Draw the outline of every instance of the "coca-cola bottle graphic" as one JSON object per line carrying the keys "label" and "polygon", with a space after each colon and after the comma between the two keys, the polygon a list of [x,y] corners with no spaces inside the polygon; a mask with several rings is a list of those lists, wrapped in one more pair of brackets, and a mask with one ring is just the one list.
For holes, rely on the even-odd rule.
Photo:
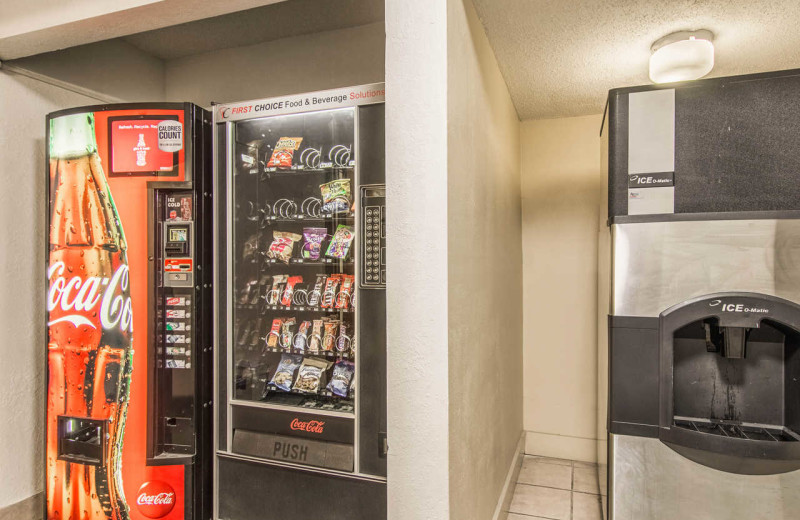
{"label": "coca-cola bottle graphic", "polygon": [[[97,152],[93,114],[61,116],[50,121],[50,238],[47,303],[49,336],[48,340],[47,503],[48,520],[92,520],[97,519],[128,520],[129,509],[122,486],[121,459],[132,367],[132,313],[125,236]],[[82,461],[80,454],[68,453],[60,439],[74,434],[73,427],[84,428],[88,423],[83,441],[97,446],[103,460]]]}

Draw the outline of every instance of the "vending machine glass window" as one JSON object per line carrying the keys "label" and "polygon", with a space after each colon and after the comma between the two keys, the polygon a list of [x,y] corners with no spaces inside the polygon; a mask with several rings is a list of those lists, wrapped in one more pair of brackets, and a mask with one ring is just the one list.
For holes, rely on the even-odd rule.
{"label": "vending machine glass window", "polygon": [[240,123],[236,128],[237,161],[233,186],[235,206],[233,233],[234,320],[233,369],[234,399],[269,403],[277,406],[325,410],[351,416],[354,412],[352,384],[356,351],[354,312],[354,185],[354,114],[352,108],[331,111],[274,117]]}

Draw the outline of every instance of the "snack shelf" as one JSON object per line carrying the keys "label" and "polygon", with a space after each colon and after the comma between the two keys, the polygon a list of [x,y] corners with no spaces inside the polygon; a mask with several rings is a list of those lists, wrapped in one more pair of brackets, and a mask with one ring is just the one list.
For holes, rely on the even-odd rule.
{"label": "snack shelf", "polygon": [[260,261],[260,263],[265,264],[276,264],[281,266],[303,264],[301,265],[316,266],[333,266],[341,264],[346,265],[354,265],[354,260],[343,260],[328,258],[322,258],[319,260],[314,260],[299,258],[294,258],[290,259],[290,263],[286,264],[270,258],[266,258]]}
{"label": "snack shelf", "polygon": [[295,166],[288,168],[265,167],[262,174],[269,176],[277,176],[286,177],[297,176],[305,174],[311,175],[320,174],[335,174],[337,173],[352,172],[356,166],[352,165],[350,166],[335,166],[313,169],[300,166]]}
{"label": "snack shelf", "polygon": [[340,359],[351,360],[355,359],[355,355],[349,352],[329,351],[321,351],[316,353],[298,349],[285,350],[279,347],[263,347],[262,351],[264,352],[293,354],[298,355],[302,355],[306,357],[321,357],[329,359]]}
{"label": "snack shelf", "polygon": [[351,214],[340,216],[335,215],[327,216],[313,217],[311,216],[297,215],[286,217],[269,216],[261,218],[260,222],[273,223],[299,223],[303,222],[326,223],[353,222],[355,217],[351,212]]}
{"label": "snack shelf", "polygon": [[254,304],[242,304],[240,303],[235,305],[236,309],[241,310],[277,311],[296,312],[308,312],[321,313],[333,315],[337,315],[340,313],[345,313],[345,314],[354,312],[354,309],[350,308],[346,309],[322,308],[317,306],[287,306],[266,304],[261,302]]}

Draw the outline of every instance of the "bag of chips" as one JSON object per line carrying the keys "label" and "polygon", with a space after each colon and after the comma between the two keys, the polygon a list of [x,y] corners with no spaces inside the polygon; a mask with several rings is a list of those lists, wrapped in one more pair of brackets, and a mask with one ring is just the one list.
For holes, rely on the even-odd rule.
{"label": "bag of chips", "polygon": [[281,137],[277,142],[267,166],[271,168],[291,168],[293,161],[293,153],[299,148],[303,138],[301,137]]}
{"label": "bag of chips", "polygon": [[340,274],[333,274],[327,278],[322,296],[321,307],[324,308],[333,308],[336,295],[337,294],[339,285],[342,279]]}
{"label": "bag of chips", "polygon": [[317,320],[313,320],[313,322],[311,334],[308,340],[308,348],[309,352],[318,353],[320,350],[322,342],[322,337],[324,320],[321,319]]}
{"label": "bag of chips", "polygon": [[351,227],[343,224],[339,224],[335,232],[326,252],[326,256],[339,259],[345,259],[347,256],[352,242],[355,236]]}
{"label": "bag of chips", "polygon": [[266,343],[267,347],[274,348],[278,346],[281,331],[282,319],[280,318],[275,318],[272,323],[271,329],[267,336]]}
{"label": "bag of chips", "polygon": [[337,332],[340,323],[339,320],[329,320],[324,323],[324,334],[322,340],[322,349],[325,351],[333,351],[335,347]]}
{"label": "bag of chips", "polygon": [[300,325],[298,331],[295,335],[293,341],[293,346],[296,351],[305,351],[308,343],[308,335],[310,331],[312,321],[303,321]]}
{"label": "bag of chips", "polygon": [[312,358],[305,358],[300,366],[297,379],[294,385],[294,390],[306,393],[318,393],[321,386],[322,379],[325,373],[331,365],[330,361]]}
{"label": "bag of chips", "polygon": [[284,274],[280,275],[274,275],[271,289],[267,292],[266,299],[267,303],[271,305],[276,305],[279,303],[283,290],[284,286],[287,282],[288,276]]}
{"label": "bag of chips", "polygon": [[282,390],[290,392],[295,375],[303,359],[301,355],[282,354],[281,359],[275,373],[272,378],[271,383]]}
{"label": "bag of chips", "polygon": [[281,325],[281,331],[279,341],[281,348],[285,350],[290,350],[292,345],[292,341],[294,336],[294,327],[296,324],[296,320],[293,316],[292,318],[283,318]]}
{"label": "bag of chips", "polygon": [[322,244],[328,235],[327,234],[327,228],[304,228],[303,232],[303,236],[305,240],[301,252],[303,259],[318,260],[321,255]]}
{"label": "bag of chips", "polygon": [[322,296],[324,284],[326,283],[327,277],[325,274],[318,274],[314,285],[311,291],[309,292],[307,300],[308,305],[314,307],[318,306],[320,302]]}
{"label": "bag of chips", "polygon": [[334,394],[346,398],[350,390],[353,379],[355,368],[354,363],[346,360],[338,360],[334,367],[332,377],[326,388]]}
{"label": "bag of chips", "polygon": [[302,276],[292,276],[288,278],[282,296],[281,301],[281,305],[286,306],[291,306],[293,301],[294,293],[294,289],[297,284],[302,282],[303,279]]}
{"label": "bag of chips", "polygon": [[350,307],[352,291],[354,284],[354,276],[352,275],[343,274],[342,277],[341,287],[336,296],[336,302],[335,307],[338,309],[346,309]]}
{"label": "bag of chips", "polygon": [[351,180],[346,178],[344,179],[337,179],[324,184],[320,185],[321,193],[323,202],[322,207],[322,213],[333,214],[343,212],[349,212],[351,207]]}
{"label": "bag of chips", "polygon": [[270,258],[273,258],[288,264],[292,256],[292,254],[294,243],[302,238],[299,234],[275,230],[273,234],[274,239],[269,248],[266,255]]}

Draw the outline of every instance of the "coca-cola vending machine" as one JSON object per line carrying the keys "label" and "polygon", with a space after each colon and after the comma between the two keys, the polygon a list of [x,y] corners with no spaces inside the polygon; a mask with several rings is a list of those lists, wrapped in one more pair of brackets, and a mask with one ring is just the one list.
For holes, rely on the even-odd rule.
{"label": "coca-cola vending machine", "polygon": [[210,113],[190,103],[113,105],[79,108],[53,113],[47,117],[48,172],[47,211],[47,276],[46,449],[45,517],[49,520],[205,519],[211,516],[211,341],[212,337]]}

